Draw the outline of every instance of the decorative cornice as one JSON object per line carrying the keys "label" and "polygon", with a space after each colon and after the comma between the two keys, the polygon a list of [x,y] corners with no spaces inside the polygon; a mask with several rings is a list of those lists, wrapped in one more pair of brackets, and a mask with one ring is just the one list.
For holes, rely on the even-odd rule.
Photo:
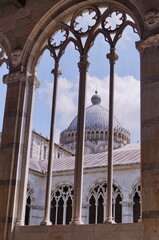
{"label": "decorative cornice", "polygon": [[159,34],[154,35],[149,37],[145,40],[143,40],[136,42],[136,46],[137,50],[141,53],[147,48],[155,46],[159,46]]}

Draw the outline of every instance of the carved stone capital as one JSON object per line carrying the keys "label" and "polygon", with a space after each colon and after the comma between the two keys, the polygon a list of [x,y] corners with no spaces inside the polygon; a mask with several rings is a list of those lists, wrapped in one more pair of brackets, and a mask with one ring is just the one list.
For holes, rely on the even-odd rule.
{"label": "carved stone capital", "polygon": [[53,69],[52,69],[51,73],[55,74],[54,75],[54,76],[58,76],[57,77],[62,74],[61,70],[59,69],[55,69],[57,68]]}
{"label": "carved stone capital", "polygon": [[150,30],[155,29],[158,25],[159,27],[159,11],[155,9],[153,9],[149,11],[145,14],[145,22],[148,30]]}
{"label": "carved stone capital", "polygon": [[60,69],[59,68],[59,62],[55,62],[55,67],[56,68],[52,69],[51,73],[55,74],[54,75],[55,78],[56,76],[56,78],[60,76],[58,75],[62,75],[62,73]]}
{"label": "carved stone capital", "polygon": [[133,201],[127,200],[123,201],[121,203],[122,206],[130,206],[134,205]]}
{"label": "carved stone capital", "polygon": [[119,58],[117,54],[115,53],[115,49],[113,48],[109,51],[111,52],[106,55],[107,59],[109,59],[110,63],[111,63],[115,64],[115,60],[116,62]]}
{"label": "carved stone capital", "polygon": [[155,46],[159,46],[159,34],[158,34],[151,36],[146,39],[147,40],[141,41],[143,40],[136,42],[136,46],[137,50],[141,53],[147,48]]}
{"label": "carved stone capital", "polygon": [[8,84],[14,83],[17,82],[26,82],[26,74],[24,73],[17,72],[15,73],[7,74],[3,76],[3,83]]}
{"label": "carved stone capital", "polygon": [[15,73],[7,74],[3,76],[3,83],[8,84],[10,84],[18,82],[33,82],[31,83],[35,84],[36,89],[37,88],[40,86],[40,82],[36,75],[27,74],[25,73],[17,72]]}
{"label": "carved stone capital", "polygon": [[88,60],[88,56],[86,55],[82,55],[81,57],[80,55],[80,60],[78,64],[79,69],[80,73],[82,71],[88,71],[88,68],[90,64]]}

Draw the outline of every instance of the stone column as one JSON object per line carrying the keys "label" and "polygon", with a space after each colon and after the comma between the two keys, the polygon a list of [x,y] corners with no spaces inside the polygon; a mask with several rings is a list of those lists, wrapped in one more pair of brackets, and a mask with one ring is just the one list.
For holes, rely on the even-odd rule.
{"label": "stone column", "polygon": [[141,56],[141,178],[142,218],[144,229],[144,240],[159,240],[159,34],[152,36],[148,37],[145,41],[141,41],[136,44]]}
{"label": "stone column", "polygon": [[84,55],[80,57],[80,61],[78,64],[79,69],[80,73],[79,92],[78,103],[78,111],[77,128],[76,149],[75,163],[74,180],[74,191],[73,208],[72,219],[70,223],[71,224],[81,224],[83,223],[81,217],[82,199],[83,171],[84,151],[84,147],[85,127],[85,112],[86,92],[86,74],[89,64],[87,55]]}
{"label": "stone column", "polygon": [[121,202],[122,208],[122,223],[132,223],[133,221],[133,204],[135,204],[131,201],[123,201]]}
{"label": "stone column", "polygon": [[17,72],[15,73],[5,75],[3,80],[7,85],[7,90],[5,108],[4,119],[3,124],[1,145],[0,154],[0,192],[4,194],[0,194],[0,207],[1,205],[0,214],[0,239],[8,239],[10,235],[13,230],[15,223],[17,219],[18,207],[20,203],[19,196],[21,169],[23,165],[23,157],[22,155],[25,151],[28,135],[27,131],[30,116],[27,111],[30,105],[28,97],[29,87],[28,80],[28,76],[24,73]]}
{"label": "stone column", "polygon": [[109,133],[108,140],[108,173],[107,180],[108,178],[107,195],[107,207],[106,218],[105,223],[113,223],[112,212],[112,201],[113,183],[113,136],[114,138],[113,129],[114,110],[114,69],[115,61],[118,60],[118,56],[116,55],[115,50],[114,48],[111,48],[109,54],[107,54],[107,58],[109,59],[110,65],[110,73],[109,100],[109,124],[108,129]]}
{"label": "stone column", "polygon": [[52,100],[52,107],[51,118],[50,133],[50,137],[49,154],[48,159],[47,178],[46,184],[45,201],[45,205],[44,218],[42,222],[40,223],[43,225],[52,225],[51,221],[50,220],[50,214],[51,200],[51,196],[52,178],[52,172],[54,153],[54,139],[55,123],[56,105],[57,100],[57,96],[58,80],[59,75],[61,75],[61,71],[59,69],[59,63],[55,63],[55,69],[51,70],[54,75],[54,82]]}
{"label": "stone column", "polygon": [[24,225],[25,216],[26,198],[27,186],[28,180],[29,160],[30,153],[30,149],[32,134],[32,118],[33,112],[34,98],[34,94],[35,88],[38,88],[40,84],[40,82],[36,76],[34,75],[32,75],[28,76],[28,77],[26,93],[28,99],[28,103],[27,106],[25,106],[28,118],[27,116],[27,118],[25,130],[25,139],[23,134],[24,142],[24,146],[25,146],[22,152],[21,151],[22,157],[22,162],[20,172],[20,180],[19,199],[18,210],[17,215],[17,219],[16,224],[20,226]]}

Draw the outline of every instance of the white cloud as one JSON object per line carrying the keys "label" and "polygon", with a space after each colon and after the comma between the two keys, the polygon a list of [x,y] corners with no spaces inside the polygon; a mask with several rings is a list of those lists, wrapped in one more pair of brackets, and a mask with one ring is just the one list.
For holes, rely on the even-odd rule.
{"label": "white cloud", "polygon": [[[75,116],[77,113],[77,108],[76,104],[77,100],[77,89],[78,87],[76,83],[72,83],[72,82],[65,78],[59,78],[58,81],[58,85],[57,104],[57,125],[61,127],[60,128],[61,130],[67,127],[68,127],[68,125]],[[46,104],[50,109],[51,112],[52,97],[53,85],[53,84],[47,81],[45,81],[44,87],[41,87],[38,92],[37,97],[39,99],[44,100]]]}
{"label": "white cloud", "polygon": [[77,112],[77,108],[76,104],[77,100],[77,95],[78,89],[77,91],[78,85],[77,87],[76,83],[72,83],[72,82],[65,78],[60,78],[59,81],[59,92],[57,100],[58,101],[57,106],[59,118],[58,120],[58,124],[62,127],[68,127],[68,125],[75,116]]}
{"label": "white cloud", "polygon": [[[131,138],[133,142],[139,140],[140,130],[139,131],[140,117],[140,82],[137,80],[132,76],[119,77],[119,76],[115,74],[115,79],[114,100],[114,113],[117,118],[123,127],[129,130],[131,134]],[[95,77],[88,76],[88,86],[87,101],[87,105],[90,105],[90,99],[96,88],[97,87],[99,95],[101,96],[102,100],[101,104],[108,109],[109,83],[109,77],[106,77],[102,79]]]}
{"label": "white cloud", "polygon": [[[115,115],[123,127],[127,129],[131,132],[132,141],[136,141],[139,140],[139,126],[140,118],[139,120],[140,112],[140,82],[132,76],[119,77],[118,75],[115,75],[115,109],[114,108]],[[57,102],[57,110],[58,116],[56,133],[56,140],[58,139],[57,135],[59,135],[60,131],[68,127],[70,123],[77,114],[77,98],[78,88],[77,83],[74,83],[65,78],[59,78],[59,86]],[[88,75],[87,94],[86,106],[91,106],[91,97],[94,93],[97,87],[98,93],[102,99],[101,105],[102,105],[108,109],[108,102],[109,102],[108,98],[109,94],[109,78],[108,76],[100,80],[98,77]],[[51,107],[51,100],[52,87],[51,83],[46,82],[46,86],[40,90],[40,94],[49,106]]]}
{"label": "white cloud", "polygon": [[134,43],[139,40],[139,38],[138,34],[137,34],[133,32],[133,28],[131,26],[127,26],[124,30],[122,34],[122,36],[119,40],[117,44],[117,48],[118,47],[122,50],[124,50],[128,48],[128,46],[129,48],[131,43],[133,47],[134,46],[135,49],[135,45]]}
{"label": "white cloud", "polygon": [[55,128],[55,135],[54,142],[59,143],[59,138],[61,131],[61,129],[57,128]]}

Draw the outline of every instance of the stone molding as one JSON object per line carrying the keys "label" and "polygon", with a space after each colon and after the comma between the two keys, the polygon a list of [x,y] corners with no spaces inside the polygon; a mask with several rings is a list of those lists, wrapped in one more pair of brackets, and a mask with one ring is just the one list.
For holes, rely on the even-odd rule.
{"label": "stone molding", "polygon": [[157,46],[159,46],[159,34],[155,34],[155,35],[149,37],[145,40],[143,40],[136,42],[136,46],[137,50],[141,53],[147,48]]}
{"label": "stone molding", "polygon": [[44,210],[44,206],[36,205],[31,205],[32,210],[33,209]]}
{"label": "stone molding", "polygon": [[17,82],[25,82],[26,80],[26,74],[18,72],[15,73],[7,74],[3,76],[3,83],[7,84],[11,84]]}
{"label": "stone molding", "polygon": [[129,206],[134,205],[134,202],[132,201],[126,200],[128,201],[122,201],[121,204],[123,206]]}
{"label": "stone molding", "polygon": [[35,88],[38,88],[40,86],[40,82],[38,78],[37,77],[37,76],[29,74],[18,72],[16,72],[14,73],[7,74],[3,76],[3,83],[9,85],[7,84],[11,84],[19,82],[24,82],[24,83],[28,81],[29,82],[31,83],[32,81],[34,85],[35,83]]}

